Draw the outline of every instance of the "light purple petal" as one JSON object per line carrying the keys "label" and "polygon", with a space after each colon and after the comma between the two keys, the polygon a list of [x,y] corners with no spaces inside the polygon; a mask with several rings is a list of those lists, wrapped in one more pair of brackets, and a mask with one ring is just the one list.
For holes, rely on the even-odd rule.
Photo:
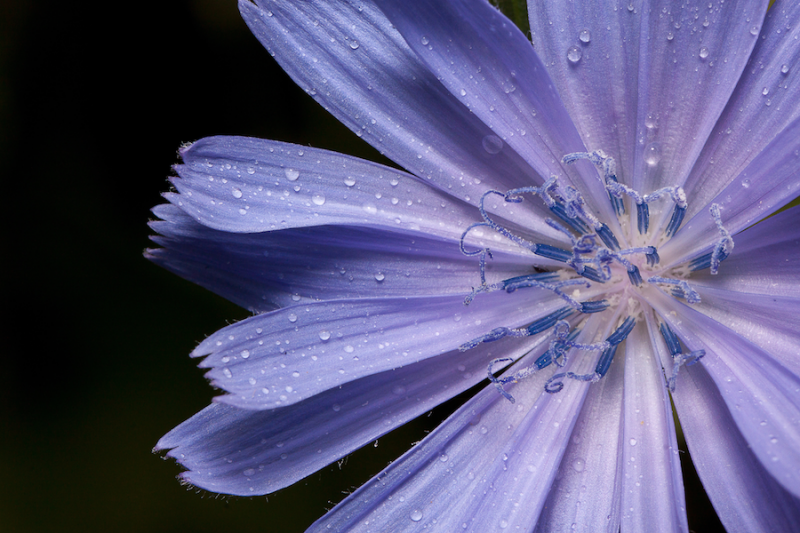
{"label": "light purple petal", "polygon": [[621,6],[612,8],[605,2],[555,2],[530,0],[528,11],[534,48],[552,77],[555,85],[588,150],[602,150],[617,161],[617,178],[624,183],[632,183],[634,148],[636,142],[639,47],[641,16],[641,9],[630,11]]}
{"label": "light purple petal", "polygon": [[429,360],[365,377],[321,393],[289,407],[259,411],[242,409],[219,403],[211,405],[174,429],[159,441],[157,449],[173,448],[168,454],[188,469],[181,477],[196,486],[216,492],[241,495],[258,495],[270,493],[292,484],[431,409],[485,379],[488,361],[500,357],[518,358],[547,340],[546,334],[539,337],[513,341],[509,339],[479,346],[466,352],[452,351]]}
{"label": "light purple petal", "polygon": [[748,441],[742,435],[715,383],[703,365],[698,364],[681,370],[673,400],[680,420],[691,456],[706,491],[727,531],[745,533],[796,531],[800,520],[800,501],[777,482],[771,473],[767,471],[750,448]]}
{"label": "light purple petal", "polygon": [[705,206],[759,154],[775,137],[800,115],[800,100],[797,96],[800,89],[800,47],[797,42],[800,37],[800,2],[779,0],[769,9],[756,46],[742,77],[684,186],[690,201],[686,216],[691,217]]}
{"label": "light purple petal", "polygon": [[[166,198],[207,226],[224,231],[249,233],[328,224],[355,224],[369,226],[387,226],[394,231],[420,232],[457,241],[468,225],[481,220],[479,212],[474,206],[435,189],[411,175],[385,166],[332,152],[272,141],[239,137],[212,137],[199,140],[181,152],[184,163],[175,167],[180,177],[171,181],[180,194],[168,193]],[[555,242],[565,241],[563,235],[543,223],[544,203],[533,201],[516,204],[497,200],[486,204],[488,210],[500,213],[526,228],[528,232],[550,236],[549,240]],[[492,248],[519,250],[517,246],[507,241],[495,240]]]}
{"label": "light purple petal", "polygon": [[[758,156],[754,158],[740,175],[713,199],[720,206],[723,225],[735,237],[737,233],[777,210],[800,194],[800,118],[797,118],[779,134]],[[669,264],[680,264],[699,255],[710,248],[719,238],[719,233],[707,207],[683,224],[677,234],[658,250],[662,257],[669,257]]]}
{"label": "light purple petal", "polygon": [[[154,208],[154,213],[163,220],[151,222],[150,226],[161,235],[151,238],[164,248],[148,250],[147,257],[162,266],[254,312],[263,312],[305,301],[366,297],[396,297],[455,293],[466,297],[479,282],[478,258],[462,255],[456,242],[436,239],[423,234],[394,233],[384,228],[363,228],[352,226],[325,226],[246,234],[225,232],[205,227],[171,203]],[[534,255],[518,256],[495,252],[486,266],[487,281],[491,283],[530,272]]]}
{"label": "light purple petal", "polygon": [[661,367],[661,362],[652,345],[653,331],[648,335],[648,328],[643,324],[638,324],[625,341],[625,362],[624,417],[620,458],[622,470],[621,532],[645,532],[658,523],[658,531],[688,531],[688,527],[678,447],[673,420],[671,405]]}
{"label": "light purple petal", "polygon": [[800,449],[796,446],[800,439],[800,379],[780,364],[771,356],[736,333],[677,300],[653,290],[647,299],[690,350],[705,349],[706,354],[700,362],[715,382],[741,432],[756,456],[767,470],[788,490],[796,495],[800,494]]}
{"label": "light purple petal", "polygon": [[[507,528],[511,531],[532,529],[544,503],[589,386],[586,382],[570,381],[558,395],[544,393],[543,385],[554,370],[546,369],[517,384],[508,384],[506,390],[515,397],[517,403],[511,404],[492,387],[487,387],[449,418],[419,444],[346,499],[311,527],[308,531],[418,531],[425,527],[446,531],[484,532]],[[567,370],[585,371],[592,366],[589,358],[573,357],[567,362]],[[593,314],[583,331],[582,337],[592,339],[602,321]],[[522,365],[533,363],[538,354],[534,353],[520,361]]]}
{"label": "light purple petal", "polygon": [[347,126],[385,155],[411,172],[463,199],[468,196],[475,202],[487,188],[509,189],[538,182],[542,179],[508,146],[498,151],[493,141],[486,139],[494,133],[448,92],[420,60],[372,1],[335,1],[321,0],[298,2],[259,0],[259,7],[243,0],[239,4],[243,18],[255,35],[299,86]]}
{"label": "light purple petal", "polygon": [[[252,317],[222,329],[202,342],[191,354],[195,357],[210,354],[199,366],[213,369],[206,374],[214,385],[231,393],[218,399],[244,408],[266,409],[295,403],[320,392],[364,376],[399,367],[450,351],[499,327],[520,327],[564,307],[564,301],[545,289],[524,289],[511,294],[503,291],[478,295],[468,307],[461,295],[432,297],[343,300],[302,304]],[[584,292],[586,299],[600,291],[594,286]]]}
{"label": "light purple petal", "polygon": [[537,523],[535,533],[574,531],[618,533],[620,525],[621,467],[619,460],[621,440],[624,363],[624,354],[619,349],[606,376],[590,386],[549,493]]}
{"label": "light purple petal", "polygon": [[566,166],[559,162],[567,153],[585,151],[583,143],[557,92],[549,75],[527,39],[513,23],[487,2],[436,2],[418,3],[401,0],[385,0],[377,3],[409,44],[448,90],[494,131],[495,135],[521,155],[542,176],[555,175],[583,190],[587,201],[606,222],[617,224],[596,171],[590,164]]}

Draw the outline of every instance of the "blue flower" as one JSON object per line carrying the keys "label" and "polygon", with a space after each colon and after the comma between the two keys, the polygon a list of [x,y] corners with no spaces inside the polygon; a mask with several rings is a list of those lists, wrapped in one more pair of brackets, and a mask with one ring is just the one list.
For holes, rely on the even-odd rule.
{"label": "blue flower", "polygon": [[488,378],[490,383],[420,443],[319,520],[310,531],[437,531],[688,530],[671,398],[697,469],[722,522],[730,531],[790,531],[800,523],[800,207],[754,224],[794,199],[800,189],[800,2],[777,1],[767,13],[767,0],[584,2],[529,2],[532,43],[502,14],[482,0],[240,1],[240,10],[249,27],[295,81],[336,117],[408,172],[318,149],[248,138],[213,136],[183,148],[167,204],[156,206],[151,260],[255,312],[254,316],[218,331],[194,349],[212,384],[226,393],[161,439],[157,446],[186,467],[182,480],[210,491],[239,495],[265,494],[286,487]]}

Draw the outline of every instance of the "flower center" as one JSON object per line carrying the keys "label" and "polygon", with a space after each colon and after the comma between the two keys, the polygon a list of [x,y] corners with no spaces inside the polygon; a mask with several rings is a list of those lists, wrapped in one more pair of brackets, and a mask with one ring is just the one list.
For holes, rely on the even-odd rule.
{"label": "flower center", "polygon": [[[482,221],[468,226],[461,236],[460,246],[462,254],[479,258],[480,285],[464,299],[468,306],[479,293],[501,290],[511,293],[521,289],[536,287],[552,291],[566,303],[564,307],[522,328],[499,327],[462,345],[461,351],[506,337],[527,337],[552,329],[553,339],[548,350],[531,366],[503,378],[494,377],[494,365],[515,362],[510,358],[496,359],[489,364],[487,375],[503,396],[513,402],[513,398],[503,389],[503,384],[522,379],[552,364],[564,368],[569,350],[601,352],[594,372],[587,374],[568,372],[557,373],[544,385],[547,392],[554,393],[562,390],[564,377],[584,381],[598,381],[608,371],[618,345],[624,341],[635,325],[634,315],[618,319],[619,325],[605,341],[589,344],[575,343],[580,326],[572,331],[568,317],[602,312],[621,299],[618,293],[641,289],[647,283],[670,289],[671,294],[691,304],[700,303],[700,296],[685,279],[689,272],[709,268],[712,274],[717,274],[720,264],[733,250],[733,239],[723,226],[719,206],[713,203],[710,210],[720,235],[712,250],[690,262],[687,267],[666,273],[657,268],[660,260],[656,246],[651,245],[622,248],[616,235],[588,209],[580,192],[572,186],[560,186],[558,178],[552,177],[540,187],[524,187],[502,192],[490,189],[480,198],[479,209]],[[674,206],[660,242],[670,239],[681,226],[687,207],[686,195],[681,187],[671,185],[645,195],[618,182],[615,161],[601,151],[566,154],[562,162],[569,164],[586,158],[601,171],[601,179],[614,212],[621,223],[627,220],[624,198],[628,197],[636,211],[637,229],[642,243],[650,228],[650,203],[660,199],[669,199]],[[518,276],[490,284],[486,281],[486,262],[493,257],[490,249],[466,250],[465,243],[466,236],[475,228],[488,228],[536,255],[564,264],[563,268]],[[564,247],[532,242],[496,222],[485,209],[485,201],[492,196],[501,196],[504,202],[519,203],[527,196],[539,197],[555,217],[545,219],[546,224],[565,236],[571,245]],[[692,364],[705,354],[703,350],[684,353],[677,337],[664,322],[659,322],[659,329],[674,362],[673,374],[666,379],[673,390],[678,369],[683,363]],[[590,288],[593,282],[607,285],[606,298],[581,302],[581,288]]]}

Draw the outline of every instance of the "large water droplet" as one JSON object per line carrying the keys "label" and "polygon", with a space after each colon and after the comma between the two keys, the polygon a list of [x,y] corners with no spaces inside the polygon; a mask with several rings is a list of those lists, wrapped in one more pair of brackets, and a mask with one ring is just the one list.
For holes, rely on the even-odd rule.
{"label": "large water droplet", "polygon": [[709,54],[709,49],[704,46],[700,48],[699,52],[699,56],[702,60],[707,58]]}
{"label": "large water droplet", "polygon": [[583,459],[579,458],[574,461],[573,466],[574,470],[578,472],[582,472],[584,470],[585,466],[585,462]]}
{"label": "large water droplet", "polygon": [[658,164],[661,158],[661,147],[659,142],[653,142],[648,144],[645,148],[644,153],[644,161],[650,166],[654,166]]}
{"label": "large water droplet", "polygon": [[244,359],[245,359],[249,358],[250,354],[249,350],[245,350],[247,349],[240,351],[240,356]]}
{"label": "large water droplet", "polygon": [[251,468],[248,468],[242,472],[244,476],[249,477],[255,474],[255,469]]}
{"label": "large water droplet", "polygon": [[752,26],[750,30],[750,34],[754,36],[757,36],[759,33],[760,28],[757,26]]}
{"label": "large water droplet", "polygon": [[768,95],[769,91],[769,88],[765,87],[764,87],[761,93],[761,94],[765,96]]}
{"label": "large water droplet", "polygon": [[426,36],[422,36],[421,38],[421,42],[423,45],[427,45],[429,44],[429,40]]}
{"label": "large water droplet", "polygon": [[232,190],[232,194],[234,197],[235,198],[241,198],[243,195],[242,191],[238,188],[233,188]]}
{"label": "large water droplet", "polygon": [[290,168],[286,168],[284,171],[285,177],[286,175],[287,180],[292,181],[296,181],[299,177],[299,171]]}
{"label": "large water droplet", "polygon": [[582,56],[582,50],[577,46],[571,46],[567,51],[567,58],[571,63],[575,64],[579,62]]}
{"label": "large water droplet", "polygon": [[319,332],[319,337],[322,341],[326,341],[330,339],[331,335],[332,334],[328,331],[324,330]]}
{"label": "large water droplet", "polygon": [[290,313],[288,317],[289,322],[293,323],[297,321],[297,315],[293,313]]}
{"label": "large water droplet", "polygon": [[780,71],[781,71],[782,74],[788,74],[790,68],[788,64],[783,64]]}
{"label": "large water droplet", "polygon": [[584,43],[589,43],[591,40],[591,31],[585,28],[579,32],[579,40]]}
{"label": "large water droplet", "polygon": [[324,195],[318,193],[318,194],[313,195],[312,200],[312,202],[316,205],[320,206],[324,204],[326,199]]}
{"label": "large water droplet", "polygon": [[494,135],[488,135],[483,138],[482,143],[483,149],[488,153],[493,155],[498,153],[502,150],[504,142],[498,137]]}
{"label": "large water droplet", "polygon": [[637,440],[635,438],[631,438],[629,441],[629,442],[631,446],[635,446],[637,444]]}
{"label": "large water droplet", "polygon": [[344,180],[345,185],[349,187],[351,187],[355,185],[356,181],[353,177],[347,176]]}
{"label": "large water droplet", "polygon": [[410,515],[410,519],[415,522],[416,522],[420,521],[423,517],[423,513],[419,510],[414,510]]}
{"label": "large water droplet", "polygon": [[668,41],[672,41],[674,38],[674,34],[672,32],[668,32],[666,37]]}
{"label": "large water droplet", "polygon": [[354,50],[358,49],[359,48],[359,44],[357,40],[351,40],[349,43],[350,48]]}
{"label": "large water droplet", "polygon": [[376,281],[381,282],[385,279],[385,275],[383,273],[379,272],[375,274],[375,277]]}

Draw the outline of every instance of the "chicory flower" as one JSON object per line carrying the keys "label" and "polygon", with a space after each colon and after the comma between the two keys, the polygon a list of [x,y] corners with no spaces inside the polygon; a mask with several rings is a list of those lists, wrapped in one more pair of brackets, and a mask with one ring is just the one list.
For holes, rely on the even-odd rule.
{"label": "chicory flower", "polygon": [[255,315],[209,336],[192,354],[225,395],[165,436],[157,445],[187,468],[181,479],[204,490],[237,495],[263,495],[289,485],[488,378],[490,383],[429,436],[314,524],[311,531],[436,531],[688,530],[671,399],[681,422],[697,470],[722,521],[731,531],[792,530],[800,521],[800,207],[755,224],[792,200],[800,189],[800,3],[779,0],[767,11],[767,0],[528,2],[532,43],[504,16],[483,0],[240,1],[240,11],[253,32],[296,82],[322,105],[407,172],[315,148],[240,137],[207,137],[183,149],[167,204],[156,206],[151,260],[253,311]]}

